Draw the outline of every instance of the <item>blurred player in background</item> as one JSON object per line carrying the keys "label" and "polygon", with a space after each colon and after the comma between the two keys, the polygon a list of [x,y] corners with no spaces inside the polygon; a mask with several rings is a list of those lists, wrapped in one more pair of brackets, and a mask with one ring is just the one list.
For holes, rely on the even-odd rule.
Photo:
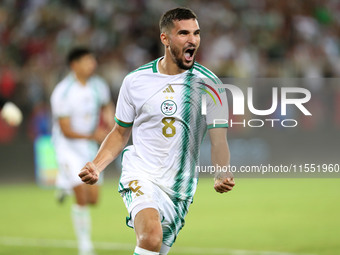
{"label": "blurred player in background", "polygon": [[[200,31],[196,16],[190,9],[182,8],[176,8],[165,13],[160,20],[161,41],[165,48],[165,56],[142,66],[125,77],[119,95],[115,119],[116,124],[113,130],[106,138],[94,160],[86,164],[79,176],[88,184],[96,183],[100,173],[110,162],[116,158],[126,144],[132,131],[133,135],[133,144],[125,149],[122,159],[122,173],[119,185],[119,190],[130,215],[127,222],[129,226],[134,227],[137,239],[137,245],[133,254],[140,255],[167,254],[184,224],[184,219],[192,202],[198,181],[195,167],[199,162],[199,148],[205,133],[209,130],[211,145],[212,162],[214,166],[228,166],[230,155],[226,136],[228,124],[213,125],[214,119],[227,119],[228,111],[225,91],[221,90],[218,96],[223,103],[223,107],[217,107],[211,99],[207,105],[207,116],[201,115],[201,94],[195,89],[196,79],[210,83],[222,83],[211,71],[195,62],[195,56],[200,44]],[[226,172],[220,172],[215,178],[215,191],[222,193],[232,190],[235,184],[232,173]]]}
{"label": "blurred player in background", "polygon": [[80,47],[72,49],[67,57],[67,61],[71,71],[55,88],[51,97],[51,101],[53,120],[52,136],[55,147],[59,170],[56,185],[60,190],[73,190],[75,197],[75,203],[72,208],[72,217],[75,231],[78,239],[79,255],[87,255],[94,254],[93,246],[91,240],[91,225],[88,205],[93,205],[97,203],[98,197],[98,185],[93,186],[82,183],[78,177],[79,171],[86,162],[93,160],[98,149],[98,143],[101,143],[109,131],[113,127],[114,119],[114,109],[111,101],[109,88],[105,82],[97,76],[93,75],[97,65],[96,59],[89,49]]}

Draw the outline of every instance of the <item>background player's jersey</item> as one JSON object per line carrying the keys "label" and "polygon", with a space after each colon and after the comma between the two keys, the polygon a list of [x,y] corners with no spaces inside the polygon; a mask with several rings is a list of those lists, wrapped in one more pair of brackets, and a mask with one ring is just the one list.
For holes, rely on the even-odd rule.
{"label": "background player's jersey", "polygon": [[52,135],[54,144],[56,149],[57,157],[69,152],[86,159],[88,161],[93,159],[97,151],[98,147],[96,142],[85,139],[70,139],[64,136],[59,125],[58,119],[64,117],[69,117],[70,119],[72,130],[83,135],[89,135],[93,133],[97,126],[99,121],[101,107],[109,103],[110,99],[110,92],[107,85],[103,80],[96,76],[90,78],[85,86],[81,85],[72,72],[60,82],[53,91],[51,98],[53,121]]}
{"label": "background player's jersey", "polygon": [[[173,198],[184,199],[191,199],[196,189],[197,181],[197,175],[194,168],[198,163],[200,145],[208,128],[213,128],[214,119],[228,120],[228,112],[226,94],[224,89],[218,87],[221,82],[212,72],[197,63],[189,70],[177,75],[166,75],[158,72],[158,59],[139,68],[127,75],[123,82],[118,99],[115,119],[118,124],[125,127],[132,126],[133,145],[129,146],[124,150],[122,162],[122,174],[120,182],[120,192],[128,187],[130,181],[145,178],[157,184]],[[202,98],[203,94],[206,99],[206,115],[202,115]],[[214,127],[227,127],[226,123]]]}

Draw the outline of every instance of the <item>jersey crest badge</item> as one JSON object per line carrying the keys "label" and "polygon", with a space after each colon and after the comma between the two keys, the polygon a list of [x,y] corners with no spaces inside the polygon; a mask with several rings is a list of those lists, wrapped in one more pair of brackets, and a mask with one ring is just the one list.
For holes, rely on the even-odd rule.
{"label": "jersey crest badge", "polygon": [[173,115],[175,114],[177,110],[177,106],[175,102],[171,100],[165,100],[161,105],[161,110],[164,115],[169,116]]}

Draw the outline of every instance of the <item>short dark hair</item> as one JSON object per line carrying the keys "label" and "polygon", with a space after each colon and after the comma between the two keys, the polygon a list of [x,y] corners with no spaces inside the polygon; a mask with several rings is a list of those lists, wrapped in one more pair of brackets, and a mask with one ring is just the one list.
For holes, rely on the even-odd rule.
{"label": "short dark hair", "polygon": [[77,47],[70,50],[67,56],[67,64],[70,65],[73,61],[77,60],[86,55],[93,54],[93,53],[89,48],[83,47]]}
{"label": "short dark hair", "polygon": [[179,8],[172,9],[163,14],[160,20],[159,25],[160,31],[161,33],[165,31],[165,30],[169,31],[173,26],[173,21],[178,20],[178,21],[183,20],[193,19],[197,19],[197,17],[195,13],[190,9],[188,8],[181,7]]}

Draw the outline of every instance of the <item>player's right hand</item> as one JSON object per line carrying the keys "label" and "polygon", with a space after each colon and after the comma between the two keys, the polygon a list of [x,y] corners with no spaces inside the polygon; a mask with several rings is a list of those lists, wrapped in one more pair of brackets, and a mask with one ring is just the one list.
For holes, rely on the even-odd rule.
{"label": "player's right hand", "polygon": [[87,184],[91,184],[92,185],[96,183],[98,181],[99,177],[99,172],[93,162],[88,162],[82,169],[78,176],[82,179],[81,180]]}

